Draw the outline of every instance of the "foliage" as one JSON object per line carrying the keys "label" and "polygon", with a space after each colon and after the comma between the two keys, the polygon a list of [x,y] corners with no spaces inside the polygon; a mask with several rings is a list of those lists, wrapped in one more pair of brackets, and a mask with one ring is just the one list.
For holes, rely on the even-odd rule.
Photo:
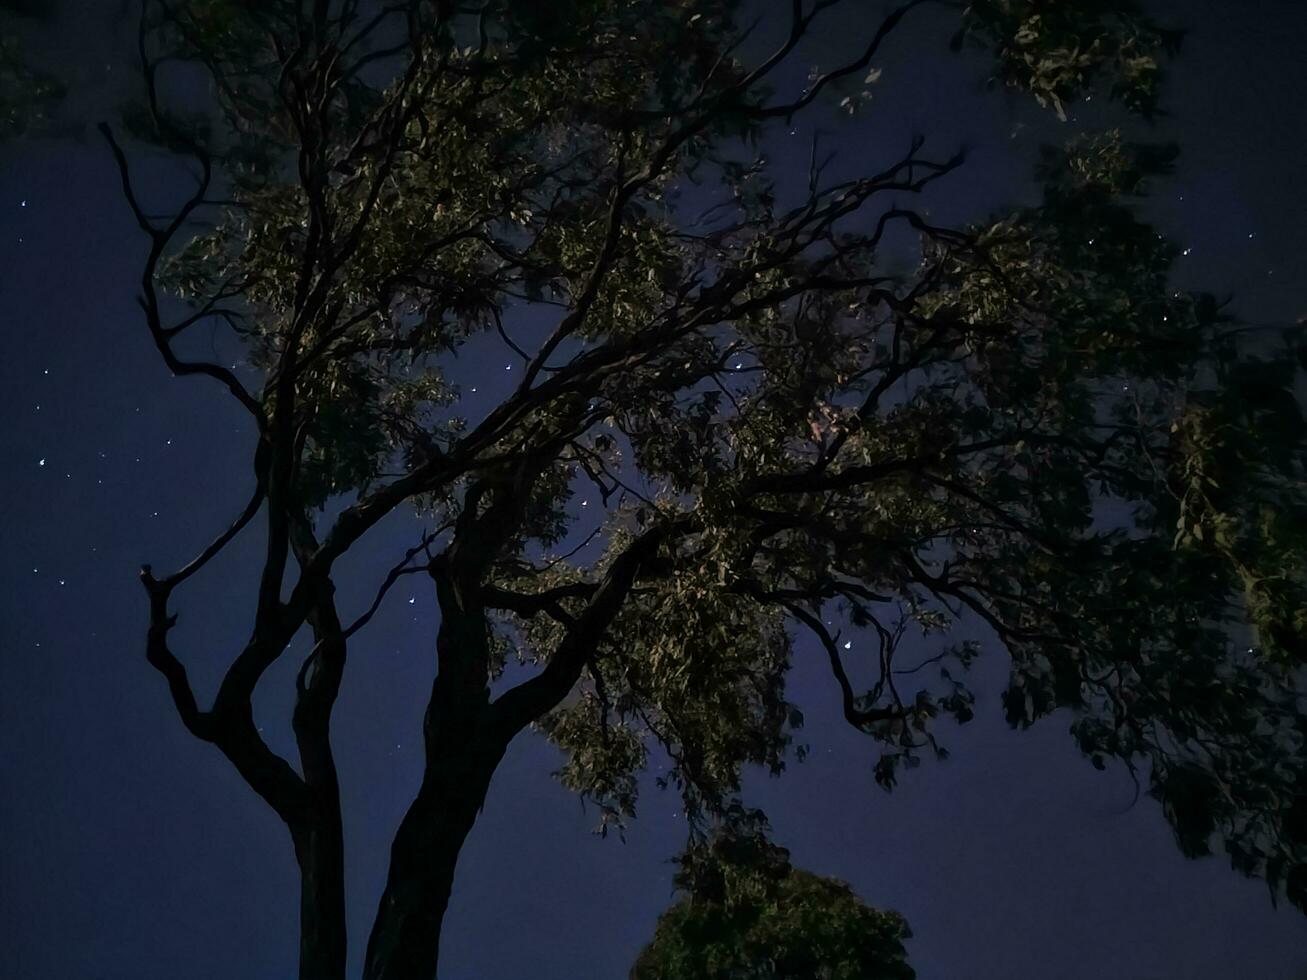
{"label": "foliage", "polygon": [[[1210,297],[1177,293],[1168,280],[1175,249],[1138,215],[1135,198],[1171,166],[1173,148],[1131,145],[1117,131],[1077,137],[1041,160],[1042,201],[961,229],[934,226],[915,202],[964,164],[914,141],[879,171],[831,182],[815,164],[798,196],[754,149],[771,127],[875,69],[880,51],[919,2],[892,11],[853,61],[816,73],[792,100],[774,94],[774,74],[832,4],[798,5],[782,47],[750,67],[733,0],[582,0],[550,7],[490,2],[477,12],[417,1],[376,11],[211,0],[146,7],[147,95],[132,131],[196,162],[203,182],[167,225],[148,217],[132,195],[125,151],[113,142],[137,219],[152,241],[142,302],[153,339],[171,369],[222,383],[258,425],[254,496],[240,518],[189,566],[161,580],[146,572],[152,614],[148,648],[190,730],[218,745],[303,841],[339,818],[328,730],[348,646],[401,575],[428,575],[441,612],[422,788],[401,830],[368,955],[368,978],[434,972],[433,908],[443,911],[455,857],[509,739],[534,723],[566,752],[561,779],[599,804],[604,828],[634,814],[640,770],[664,758],[695,835],[738,814],[743,767],[781,771],[801,716],[784,691],[797,633],[812,637],[828,664],[846,721],[881,745],[873,776],[889,789],[927,753],[943,757],[941,716],[965,723],[975,710],[965,671],[982,647],[1002,646],[1013,664],[1003,708],[1014,727],[1071,708],[1077,742],[1096,766],[1115,758],[1147,777],[1187,854],[1223,843],[1235,866],[1303,905],[1307,842],[1304,820],[1304,430],[1292,390],[1303,354],[1230,322]],[[1129,2],[1081,4],[972,3],[962,31],[996,49],[1003,76],[1056,108],[1109,75],[1128,108],[1153,108],[1156,56],[1170,41]],[[211,709],[200,709],[169,643],[171,593],[263,512],[268,538],[250,629]],[[353,624],[340,619],[332,578],[358,540],[407,503],[432,523]],[[296,717],[302,772],[272,754],[248,720],[253,686],[305,625],[316,641],[300,675]],[[476,418],[445,371],[458,352],[490,345],[521,363],[512,392]],[[171,106],[156,81],[167,58],[199,62],[214,83],[214,112],[200,120]],[[247,374],[181,356],[198,323],[227,329],[248,349]],[[989,628],[986,644],[948,642],[954,626],[970,619]],[[899,648],[912,630],[934,654],[906,665]],[[165,293],[186,299],[192,312],[172,324],[162,314]],[[914,236],[908,273],[893,239]],[[336,861],[302,844],[301,862]]]}
{"label": "foliage", "polygon": [[46,9],[38,3],[0,2],[0,140],[12,139],[26,134],[39,133],[48,125],[51,113],[65,93],[65,87],[58,78],[34,65],[25,55],[22,35],[19,31],[18,17],[39,18],[47,14]]}
{"label": "foliage", "polygon": [[755,835],[725,835],[683,854],[675,885],[687,895],[660,917],[654,939],[641,953],[630,975],[633,980],[912,980],[916,973],[907,965],[903,941],[912,935],[899,914],[869,908],[842,882],[791,867],[786,851]]}
{"label": "foliage", "polygon": [[1080,0],[1050,3],[1039,0],[979,0],[967,6],[961,30],[953,42],[958,47],[969,36],[994,50],[997,63],[996,78],[1027,91],[1065,120],[1065,105],[1104,79],[1108,82],[1107,93],[1135,112],[1151,116],[1158,108],[1162,56],[1176,53],[1183,35],[1164,28],[1145,15],[1141,5],[1133,0]]}

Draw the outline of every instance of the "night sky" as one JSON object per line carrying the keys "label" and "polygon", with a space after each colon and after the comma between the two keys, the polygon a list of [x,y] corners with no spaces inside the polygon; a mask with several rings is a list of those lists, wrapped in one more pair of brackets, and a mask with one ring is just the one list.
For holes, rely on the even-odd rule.
{"label": "night sky", "polygon": [[[215,750],[188,736],[144,654],[145,598],[136,578],[141,562],[175,568],[230,522],[248,497],[253,429],[215,385],[171,379],[152,348],[133,300],[145,243],[123,201],[107,147],[73,128],[60,138],[0,144],[0,378],[3,544],[0,548],[0,976],[17,980],[274,980],[295,975],[297,890],[294,860],[284,827]],[[979,718],[963,730],[940,726],[951,760],[922,766],[888,796],[872,784],[877,747],[843,727],[817,648],[800,638],[791,688],[809,720],[802,737],[812,754],[778,781],[751,775],[746,787],[800,867],[846,879],[868,903],[901,910],[914,930],[909,956],[922,980],[1011,977],[1302,980],[1307,976],[1307,918],[1271,907],[1264,885],[1235,877],[1223,858],[1183,860],[1158,809],[1119,768],[1099,774],[1077,755],[1061,714],[1022,734],[1006,730],[997,697],[1007,667],[993,643],[978,666]],[[1177,176],[1157,188],[1146,210],[1184,248],[1176,284],[1232,293],[1235,310],[1254,323],[1293,323],[1307,311],[1307,198],[1301,183],[1307,144],[1307,14],[1296,0],[1173,2],[1159,9],[1193,31],[1169,79],[1167,117],[1153,131],[1185,147]],[[442,949],[442,980],[620,980],[671,898],[669,862],[685,838],[677,797],[648,785],[625,843],[589,833],[598,819],[550,777],[560,758],[540,737],[515,741],[462,857]],[[344,796],[353,972],[357,970],[383,878],[390,837],[420,778],[420,723],[432,667],[436,612],[429,588],[398,589],[354,645],[333,731]],[[1073,130],[1000,93],[981,92],[978,63],[949,56],[940,23],[923,17],[885,59],[883,80],[863,128],[828,131],[839,169],[860,170],[922,130],[944,156],[960,140],[972,146],[973,160],[931,203],[936,219],[976,219],[995,206],[1029,199],[1028,164],[1039,142]],[[210,691],[247,630],[259,536],[247,536],[177,595],[175,644],[200,691]],[[69,117],[93,122],[111,115],[132,84],[124,8],[105,0],[33,28],[48,60],[73,86]],[[379,576],[413,542],[415,522],[396,515],[366,541],[339,581],[344,616],[367,606]],[[488,342],[459,359],[472,415],[487,410],[517,367]],[[288,750],[293,656],[266,677],[256,713],[274,749]],[[141,160],[146,199],[163,208],[187,188],[176,166]],[[807,132],[770,148],[782,166],[807,164]],[[1073,113],[1084,124],[1099,107],[1082,103]]]}

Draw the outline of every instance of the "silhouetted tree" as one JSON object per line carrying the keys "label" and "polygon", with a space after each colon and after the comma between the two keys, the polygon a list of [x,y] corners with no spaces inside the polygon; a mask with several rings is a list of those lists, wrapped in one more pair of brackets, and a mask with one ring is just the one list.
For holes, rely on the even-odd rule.
{"label": "silhouetted tree", "polygon": [[[937,746],[935,719],[973,713],[964,673],[978,646],[940,647],[936,679],[897,658],[906,629],[944,637],[960,616],[982,621],[1012,660],[1004,710],[1017,727],[1066,705],[1085,754],[1143,767],[1187,854],[1222,843],[1238,869],[1307,901],[1307,732],[1293,670],[1304,662],[1303,429],[1291,390],[1295,351],[1248,343],[1208,298],[1178,294],[1167,282],[1173,250],[1129,205],[1170,156],[1104,132],[1047,155],[1043,201],[968,228],[939,227],[908,203],[961,166],[962,156],[931,157],[919,140],[875,172],[833,181],[816,158],[795,192],[754,148],[769,132],[825,100],[855,111],[917,0],[869,23],[852,59],[815,72],[797,95],[777,95],[794,52],[840,0],[793,0],[778,48],[751,63],[736,0],[567,0],[559,3],[149,0],[140,29],[146,104],[126,120],[131,132],[196,165],[200,184],[170,219],[154,217],[134,190],[126,153],[106,126],[131,208],[151,243],[140,296],[150,334],[170,370],[221,384],[257,425],[253,494],[234,523],[178,572],[142,572],[150,606],[147,658],[164,675],[185,727],[219,749],[287,824],[302,872],[301,977],[340,978],[346,969],[342,826],[329,728],[351,641],[403,575],[427,575],[440,609],[421,787],[395,835],[388,878],[367,946],[366,978],[432,978],[456,860],[510,740],[536,724],[569,755],[561,778],[616,822],[630,815],[650,745],[665,751],[694,833],[731,821],[746,763],[780,771],[799,716],[784,694],[793,630],[813,634],[849,722],[883,747],[875,777],[886,787]],[[960,4],[957,43],[988,47],[999,78],[1056,108],[1087,91],[1106,91],[1143,113],[1154,109],[1159,59],[1175,41],[1126,0],[1058,4],[996,0]],[[169,640],[177,590],[251,525],[267,537],[260,568],[251,570],[248,633],[210,704],[201,705]],[[333,580],[356,544],[390,514],[413,505],[430,523],[358,616],[344,616]],[[303,628],[314,642],[299,671],[293,719],[299,766],[272,752],[253,721],[254,688]],[[442,367],[463,345],[500,340],[518,361],[515,388],[488,412],[465,412]],[[178,62],[201,66],[212,83],[212,111],[171,98],[163,74]],[[200,324],[231,330],[249,355],[243,368],[194,357]],[[166,293],[193,305],[170,321]],[[870,638],[850,655],[846,630]],[[827,888],[799,874],[794,890]],[[574,505],[582,487],[600,507]]]}
{"label": "silhouetted tree", "polygon": [[48,123],[50,110],[64,95],[64,84],[52,74],[34,65],[24,50],[24,40],[21,31],[24,20],[45,20],[53,13],[53,5],[35,0],[0,0],[0,141],[39,131]]}
{"label": "silhouetted tree", "polygon": [[660,918],[654,940],[642,951],[631,973],[631,980],[912,980],[915,972],[908,966],[902,940],[911,936],[901,916],[862,905],[846,884],[791,867],[787,852],[758,835],[728,832],[709,842],[692,846],[681,859],[675,885],[687,895]]}

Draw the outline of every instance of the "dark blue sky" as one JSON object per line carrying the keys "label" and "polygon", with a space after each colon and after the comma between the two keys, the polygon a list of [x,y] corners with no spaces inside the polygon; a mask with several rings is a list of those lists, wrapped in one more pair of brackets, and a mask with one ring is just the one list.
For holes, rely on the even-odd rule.
{"label": "dark blue sky", "polygon": [[[297,885],[285,829],[213,749],[188,737],[143,653],[145,603],[135,575],[142,561],[174,567],[226,525],[245,501],[252,432],[214,387],[169,378],[150,345],[132,300],[144,245],[119,194],[111,159],[102,143],[70,137],[0,146],[0,380],[3,540],[0,556],[0,908],[4,908],[0,974],[18,980],[274,980],[294,975]],[[812,648],[800,641],[793,684],[807,715],[810,758],[777,781],[754,777],[748,787],[801,867],[846,878],[867,901],[903,911],[916,933],[908,949],[922,980],[1013,977],[1301,980],[1307,976],[1307,918],[1271,908],[1263,885],[1234,877],[1222,859],[1185,862],[1151,800],[1129,807],[1133,787],[1124,772],[1097,773],[1076,754],[1061,715],[1024,734],[1006,731],[996,697],[1005,667],[995,648],[981,665],[979,719],[944,738],[954,758],[910,774],[891,797],[871,783],[876,749],[834,720],[835,695]],[[1188,247],[1177,282],[1235,293],[1237,310],[1256,321],[1291,322],[1307,311],[1307,196],[1303,192],[1307,15],[1292,1],[1173,3],[1167,6],[1193,31],[1171,77],[1169,118],[1158,129],[1185,145],[1180,171],[1147,205],[1164,229]],[[625,844],[589,835],[595,819],[549,777],[559,759],[540,739],[525,735],[512,747],[462,858],[442,954],[443,980],[620,980],[670,898],[670,859],[683,841],[678,799],[649,787]],[[384,874],[389,838],[421,775],[417,736],[431,668],[435,613],[429,591],[398,592],[353,649],[333,736],[345,791],[350,924],[356,965]],[[1039,137],[1059,134],[1057,124],[973,85],[976,65],[950,59],[927,20],[886,57],[869,137],[840,130],[841,168],[898,149],[913,128],[938,137],[941,151],[969,139],[975,159],[937,199],[938,214],[973,216],[1029,192],[1020,179]],[[251,537],[179,595],[177,641],[201,690],[209,690],[247,625]],[[105,0],[51,26],[79,114],[94,119],[114,106],[130,73],[117,0]],[[411,523],[395,518],[368,543],[340,583],[346,612],[367,605],[370,583],[411,541]],[[268,675],[258,713],[274,746],[285,745],[293,660]],[[461,364],[486,405],[503,383],[509,358],[489,347]],[[142,165],[149,197],[163,203],[183,186],[174,170]]]}

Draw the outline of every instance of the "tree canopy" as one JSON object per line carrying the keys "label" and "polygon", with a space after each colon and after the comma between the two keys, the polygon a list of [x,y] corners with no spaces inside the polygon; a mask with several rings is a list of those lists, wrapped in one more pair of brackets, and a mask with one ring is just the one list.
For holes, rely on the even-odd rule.
{"label": "tree canopy", "polygon": [[[824,105],[856,111],[915,8],[941,5],[959,14],[953,43],[991,52],[994,77],[1054,109],[1095,90],[1140,113],[1156,111],[1161,61],[1177,42],[1131,1],[907,3],[867,23],[859,52],[785,95],[786,67],[839,0],[786,4],[778,47],[750,61],[751,10],[735,0],[333,3],[151,0],[140,25],[146,100],[123,119],[128,133],[196,166],[195,193],[162,220],[136,196],[127,149],[106,125],[130,206],[151,243],[140,296],[150,334],[172,372],[216,380],[257,425],[253,494],[234,523],[179,572],[142,574],[152,610],[147,647],[191,733],[217,746],[288,824],[303,872],[301,976],[344,976],[343,847],[329,725],[350,643],[404,575],[428,575],[441,613],[421,787],[396,836],[389,879],[368,945],[367,978],[432,976],[455,860],[509,740],[534,724],[566,752],[562,781],[598,804],[607,825],[630,818],[649,753],[663,753],[695,835],[735,821],[745,766],[782,770],[801,719],[784,683],[800,633],[826,658],[845,719],[880,747],[874,777],[888,789],[926,755],[944,755],[937,723],[974,714],[965,668],[991,644],[1011,658],[1004,712],[1015,727],[1070,707],[1078,746],[1100,768],[1113,758],[1143,773],[1188,855],[1223,846],[1235,867],[1307,906],[1307,762],[1301,680],[1307,630],[1303,421],[1292,388],[1305,363],[1298,337],[1249,332],[1209,297],[1176,292],[1168,277],[1175,250],[1133,207],[1175,154],[1111,131],[1082,135],[1044,156],[1042,200],[967,227],[939,227],[916,202],[963,167],[964,155],[916,140],[856,178],[832,179],[815,153],[807,174],[778,173],[763,151],[770,131]],[[249,635],[206,708],[169,643],[177,590],[240,533],[261,526],[267,547],[251,578]],[[359,540],[402,507],[415,507],[426,527],[363,609],[343,611],[332,580]],[[314,638],[297,680],[298,766],[275,755],[253,725],[252,692],[302,629]],[[497,343],[513,357],[516,383],[497,406],[475,412],[449,367],[460,350]],[[212,104],[177,99],[163,79],[179,63],[204,72]],[[932,674],[895,658],[908,630],[938,646]],[[240,368],[204,358],[208,328],[240,342]],[[795,872],[784,888],[852,903],[838,888]],[[993,643],[949,643],[962,620],[984,623]]]}
{"label": "tree canopy", "polygon": [[51,7],[36,0],[3,0],[0,4],[0,69],[0,141],[42,130],[48,124],[50,112],[64,94],[64,84],[51,74],[33,64],[23,49],[22,21],[39,20],[49,15]]}
{"label": "tree canopy", "polygon": [[786,851],[755,835],[728,834],[685,853],[675,884],[687,895],[660,918],[655,938],[642,952],[631,973],[631,980],[872,980],[912,980],[915,972],[908,966],[902,941],[911,934],[898,914],[871,909],[861,903],[846,884],[791,867]]}

